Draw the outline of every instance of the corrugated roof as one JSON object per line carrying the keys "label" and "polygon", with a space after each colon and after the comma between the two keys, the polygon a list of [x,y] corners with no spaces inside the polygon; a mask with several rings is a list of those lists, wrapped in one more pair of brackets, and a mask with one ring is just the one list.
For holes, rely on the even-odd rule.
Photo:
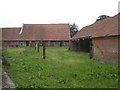
{"label": "corrugated roof", "polygon": [[118,35],[118,16],[119,14],[113,17],[110,17],[110,18],[98,21],[95,22],[95,23],[88,26],[84,27],[74,36],[73,37],[72,39],[85,38],[90,37],[88,36],[95,37],[100,37],[109,36]]}
{"label": "corrugated roof", "polygon": [[70,39],[70,35],[69,24],[24,24],[23,26],[23,30],[21,34],[19,34],[18,30],[13,28],[9,28],[9,31],[6,27],[3,33],[3,36],[4,40],[14,40],[12,39],[17,40],[68,40]]}

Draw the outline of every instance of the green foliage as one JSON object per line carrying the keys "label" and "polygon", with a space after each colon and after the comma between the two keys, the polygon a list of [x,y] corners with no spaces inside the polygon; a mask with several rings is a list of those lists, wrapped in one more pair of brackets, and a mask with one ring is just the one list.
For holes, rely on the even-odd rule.
{"label": "green foliage", "polygon": [[40,51],[39,53],[35,52],[34,48],[7,48],[5,52],[4,51],[5,58],[11,58],[9,59],[11,63],[10,67],[4,67],[15,83],[17,87],[22,88],[40,88],[38,87],[45,88],[60,88],[58,87],[65,88],[80,88],[102,88],[117,87],[118,77],[118,66],[115,64],[110,63],[106,63],[106,64],[98,62],[99,61],[89,59],[88,53],[79,52],[69,51],[68,48],[62,47],[46,47],[46,60],[42,59],[42,49],[40,46]]}
{"label": "green foliage", "polygon": [[2,54],[2,65],[9,66],[10,66],[10,63],[8,59],[7,61],[8,58],[7,57],[5,58],[6,55],[4,55],[8,53],[7,52],[6,49],[2,49],[2,52],[5,53],[5,54]]}
{"label": "green foliage", "polygon": [[104,15],[100,15],[96,21],[99,21],[110,17],[111,16]]}
{"label": "green foliage", "polygon": [[75,24],[70,24],[70,34],[72,38],[78,31],[78,26],[74,23]]}

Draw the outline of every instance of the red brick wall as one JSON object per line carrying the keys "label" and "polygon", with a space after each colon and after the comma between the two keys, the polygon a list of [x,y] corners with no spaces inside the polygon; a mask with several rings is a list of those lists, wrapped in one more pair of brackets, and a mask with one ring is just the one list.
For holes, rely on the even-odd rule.
{"label": "red brick wall", "polygon": [[59,42],[53,41],[55,42],[48,41],[47,43],[46,41],[46,46],[68,46],[69,44],[69,42],[63,42],[65,41],[61,42]]}
{"label": "red brick wall", "polygon": [[[70,50],[77,51],[83,51],[83,47],[81,45],[82,41],[80,40],[72,40],[74,41],[70,41]],[[85,48],[85,47],[84,46],[84,48]]]}
{"label": "red brick wall", "polygon": [[[3,47],[16,47],[21,46],[19,41],[5,41],[2,43]],[[49,42],[45,42],[46,46],[68,46],[69,44],[69,42],[63,42],[65,41],[61,42],[59,42],[53,41],[55,42],[47,41]],[[29,44],[29,46],[34,47],[35,47],[35,45],[36,41],[30,41]],[[39,42],[39,45],[42,46],[42,42]],[[22,41],[25,43],[27,42]]]}
{"label": "red brick wall", "polygon": [[[118,37],[117,36],[115,37],[109,37],[99,38],[95,38],[92,40],[93,46],[93,58],[96,59],[105,60],[109,61],[113,61],[117,62],[118,58]],[[120,37],[119,38],[120,40]]]}
{"label": "red brick wall", "polygon": [[3,43],[2,41],[2,46],[5,47],[18,47],[19,46],[19,42],[13,41],[4,41]]}
{"label": "red brick wall", "polygon": [[76,51],[80,51],[80,41],[78,40],[74,41],[70,41],[70,50]]}

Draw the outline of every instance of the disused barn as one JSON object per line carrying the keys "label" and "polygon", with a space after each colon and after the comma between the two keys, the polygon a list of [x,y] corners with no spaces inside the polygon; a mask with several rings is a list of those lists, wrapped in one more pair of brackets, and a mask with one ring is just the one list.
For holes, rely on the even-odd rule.
{"label": "disused barn", "polygon": [[90,58],[92,58],[100,60],[117,62],[118,60],[119,53],[118,52],[118,41],[120,38],[120,33],[118,33],[118,24],[119,14],[117,15],[103,20],[97,21],[94,23],[88,26],[84,27],[71,39],[70,44],[70,48],[71,50],[80,51],[85,51],[90,53]]}
{"label": "disused barn", "polygon": [[69,24],[24,24],[22,28],[2,28],[3,34],[2,38],[3,42],[3,46],[17,46],[15,47],[22,46],[35,46],[37,42],[40,46],[44,41],[47,47],[48,46],[68,46],[69,44],[70,35]]}
{"label": "disused barn", "polygon": [[2,39],[3,43],[2,41],[2,46],[7,47],[7,46],[14,47],[18,47],[19,45],[20,40],[19,35],[20,30],[21,32],[21,28],[19,27],[12,27],[10,28],[2,28]]}

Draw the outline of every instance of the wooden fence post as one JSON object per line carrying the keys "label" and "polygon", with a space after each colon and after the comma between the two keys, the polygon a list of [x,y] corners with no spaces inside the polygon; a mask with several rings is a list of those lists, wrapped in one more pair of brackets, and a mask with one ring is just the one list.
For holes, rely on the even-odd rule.
{"label": "wooden fence post", "polygon": [[37,44],[37,43],[35,43],[35,50],[36,52]]}
{"label": "wooden fence post", "polygon": [[92,38],[90,36],[89,40],[90,46],[89,45],[90,51],[90,59],[94,58],[93,57],[93,47],[92,42]]}
{"label": "wooden fence post", "polygon": [[46,57],[45,50],[45,42],[43,42],[43,59],[47,58]]}
{"label": "wooden fence post", "polygon": [[37,44],[37,51],[39,54],[39,41]]}
{"label": "wooden fence post", "polygon": [[39,42],[35,43],[35,52],[36,50],[39,54]]}

